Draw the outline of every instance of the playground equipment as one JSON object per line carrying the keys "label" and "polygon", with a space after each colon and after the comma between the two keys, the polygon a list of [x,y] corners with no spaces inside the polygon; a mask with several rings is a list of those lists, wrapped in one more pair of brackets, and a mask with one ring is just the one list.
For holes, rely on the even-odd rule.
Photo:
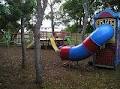
{"label": "playground equipment", "polygon": [[[107,41],[112,38],[114,32],[112,26],[107,24],[103,25],[98,28],[88,37],[83,41],[84,42],[76,46],[71,47],[67,46],[61,48],[60,51],[60,55],[62,59],[68,59],[74,61],[78,61],[91,55],[96,51],[99,46],[101,46]],[[102,35],[99,35],[100,34]]]}
{"label": "playground equipment", "polygon": [[60,51],[59,50],[55,42],[55,38],[52,36],[51,38],[50,36],[50,41],[52,46],[55,51],[56,52]]}
{"label": "playground equipment", "polygon": [[120,62],[120,44],[119,46],[120,40],[120,13],[112,11],[112,9],[110,8],[106,8],[105,10],[99,13],[94,16],[94,26],[95,30],[80,44],[76,46],[71,47],[69,46],[65,46],[60,49],[60,56],[62,60],[80,61],[81,60],[86,58],[92,55],[94,55],[93,59],[94,58],[93,62],[95,66],[106,67],[111,68],[115,68]]}
{"label": "playground equipment", "polygon": [[108,7],[110,8],[107,8],[103,11],[102,11],[94,16],[94,28],[96,28],[100,26],[101,24],[105,24],[106,23],[111,25],[112,26],[114,30],[114,34],[112,38],[104,45],[104,48],[103,46],[100,50],[99,48],[93,58],[93,62],[95,66],[104,67],[110,68],[114,68],[114,70],[119,63],[120,65],[120,44],[119,46],[120,42],[120,12],[115,12],[111,9],[113,8]]}
{"label": "playground equipment", "polygon": [[[67,33],[60,32],[56,32],[56,36],[54,37],[53,38],[52,32],[40,32],[40,37],[41,45],[44,46],[49,46],[49,42],[50,43],[54,50],[57,51],[58,51],[58,47],[56,46],[59,46],[63,44],[64,44],[64,37],[66,34]],[[27,46],[27,48],[33,48],[34,44],[34,41],[33,40],[30,42],[29,43]]]}

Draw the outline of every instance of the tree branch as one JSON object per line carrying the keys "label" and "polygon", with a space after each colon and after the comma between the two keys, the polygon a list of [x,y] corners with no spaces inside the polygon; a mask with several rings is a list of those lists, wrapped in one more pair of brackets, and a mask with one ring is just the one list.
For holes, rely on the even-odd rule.
{"label": "tree branch", "polygon": [[48,0],[43,0],[43,12],[47,6]]}

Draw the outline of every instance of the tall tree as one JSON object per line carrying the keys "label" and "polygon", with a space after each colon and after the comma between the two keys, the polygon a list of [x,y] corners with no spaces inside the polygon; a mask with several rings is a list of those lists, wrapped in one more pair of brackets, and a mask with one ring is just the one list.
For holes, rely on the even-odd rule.
{"label": "tall tree", "polygon": [[89,8],[88,5],[88,0],[83,0],[83,5],[84,11],[83,24],[82,36],[82,40],[84,40],[84,37],[87,26],[89,14],[89,10],[87,9]]}
{"label": "tall tree", "polygon": [[[16,8],[13,7],[15,6],[8,5],[7,1],[6,3],[2,4],[0,4],[0,30],[3,29],[1,30],[7,31],[9,28],[10,32],[17,32],[19,30],[19,26],[20,26],[17,22],[19,19],[20,15],[20,11]],[[13,29],[10,29],[11,28]]]}
{"label": "tall tree", "polygon": [[24,18],[22,14],[21,17],[21,38],[22,50],[22,68],[25,68],[26,55],[26,49],[25,45],[24,32]]}
{"label": "tall tree", "polygon": [[55,21],[56,17],[55,19],[56,8],[59,8],[54,6],[62,1],[60,0],[49,0],[48,5],[50,8],[50,14],[49,12],[47,16],[46,14],[46,19],[50,19],[51,21],[52,34],[53,32],[54,34]]}
{"label": "tall tree", "polygon": [[[61,9],[63,13],[63,16],[62,17],[67,17],[67,19],[65,18],[66,20],[63,19],[63,21],[67,22],[65,21],[71,22],[72,21],[73,22],[74,21],[76,25],[77,23],[78,27],[82,26],[81,25],[81,19],[84,15],[84,13],[83,10],[84,12],[82,5],[82,0],[66,0],[66,2],[62,4]],[[78,29],[79,31],[79,27]]]}
{"label": "tall tree", "polygon": [[22,68],[26,67],[25,66],[26,56],[26,50],[25,43],[25,39],[24,36],[25,38],[24,33],[24,29],[29,27],[28,26],[28,25],[31,18],[30,19],[32,12],[33,14],[33,11],[35,7],[35,0],[21,0],[20,11],[21,9],[21,36],[22,50]]}
{"label": "tall tree", "polygon": [[43,71],[41,58],[41,54],[40,39],[40,27],[41,27],[44,15],[44,12],[47,6],[48,0],[37,0],[37,9],[36,16],[37,20],[34,31],[34,35],[35,49],[34,48],[35,52],[35,62],[36,76],[36,83],[42,84],[42,75]]}
{"label": "tall tree", "polygon": [[[2,25],[2,30],[3,28],[6,32],[9,28],[10,30],[10,26],[12,26],[12,29],[11,29],[12,33],[15,33],[19,32],[20,28],[21,30],[21,34],[22,32],[21,36],[22,50],[22,68],[24,68],[25,64],[25,59],[26,61],[25,54],[25,50],[26,50],[25,46],[24,31],[25,28],[28,29],[28,24],[30,23],[31,15],[32,14],[35,7],[35,0],[5,0],[6,2],[4,6],[5,7],[7,7],[3,10],[5,10],[5,14],[1,16],[3,17],[1,18],[5,18],[0,22],[5,23],[3,27]],[[20,24],[17,22],[21,22]],[[13,30],[14,29],[16,30]]]}
{"label": "tall tree", "polygon": [[[73,22],[74,20],[77,25],[78,23],[78,28],[79,26],[78,31],[81,26],[82,28],[82,34],[81,32],[82,36],[82,39],[84,39],[84,34],[85,36],[86,29],[88,22],[88,18],[92,17],[94,13],[94,11],[98,8],[94,8],[97,7],[99,4],[99,0],[66,0],[66,2],[62,4],[62,9],[64,16],[69,20],[67,21]],[[81,24],[81,20],[83,23],[84,24]],[[97,1],[97,5],[96,3]]]}
{"label": "tall tree", "polygon": [[51,12],[51,17],[50,15],[51,19],[51,23],[52,33],[54,33],[54,18],[53,5],[54,3],[50,0],[50,3],[49,3],[51,11],[50,14]]}

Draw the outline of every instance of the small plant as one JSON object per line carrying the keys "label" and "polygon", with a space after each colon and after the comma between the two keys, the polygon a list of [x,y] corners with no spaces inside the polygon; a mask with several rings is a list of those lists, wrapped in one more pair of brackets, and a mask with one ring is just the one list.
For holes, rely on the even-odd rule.
{"label": "small plant", "polygon": [[73,24],[73,25],[67,27],[65,30],[68,32],[74,33],[78,31],[77,26],[77,24]]}
{"label": "small plant", "polygon": [[5,31],[3,37],[3,41],[5,44],[5,46],[9,47],[11,40],[11,35],[10,31]]}
{"label": "small plant", "polygon": [[92,25],[89,23],[88,24],[86,30],[85,34],[86,32],[86,34],[91,33],[92,33],[94,29]]}

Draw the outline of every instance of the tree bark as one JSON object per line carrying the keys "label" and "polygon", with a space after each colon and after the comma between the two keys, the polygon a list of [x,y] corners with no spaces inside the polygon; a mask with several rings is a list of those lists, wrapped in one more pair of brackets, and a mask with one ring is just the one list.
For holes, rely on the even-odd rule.
{"label": "tree bark", "polygon": [[21,17],[21,40],[22,52],[22,68],[25,68],[26,55],[25,53],[26,53],[25,41],[24,36],[24,19],[25,18]]}
{"label": "tree bark", "polygon": [[36,14],[37,21],[35,27],[34,31],[33,29],[34,35],[35,51],[34,49],[35,53],[34,55],[35,59],[35,63],[36,77],[36,83],[39,83],[41,85],[43,81],[42,82],[43,70],[42,62],[41,55],[42,57],[41,53],[40,40],[40,28],[42,24],[44,13],[45,9],[47,5],[47,0],[42,0],[43,3],[41,3],[41,0],[37,0],[37,16]]}
{"label": "tree bark", "polygon": [[42,84],[42,80],[43,68],[41,58],[42,55],[41,54],[40,39],[39,32],[40,34],[39,27],[36,23],[36,26],[34,32],[34,38],[35,48],[34,52],[35,50],[35,62],[36,76],[36,83]]}
{"label": "tree bark", "polygon": [[53,5],[52,2],[50,6],[51,10],[51,24],[52,32],[54,35],[54,22],[53,9]]}
{"label": "tree bark", "polygon": [[87,26],[89,14],[88,11],[88,0],[83,0],[83,4],[84,12],[85,15],[83,19],[83,29],[81,33],[82,35],[82,40],[84,40],[84,37]]}

